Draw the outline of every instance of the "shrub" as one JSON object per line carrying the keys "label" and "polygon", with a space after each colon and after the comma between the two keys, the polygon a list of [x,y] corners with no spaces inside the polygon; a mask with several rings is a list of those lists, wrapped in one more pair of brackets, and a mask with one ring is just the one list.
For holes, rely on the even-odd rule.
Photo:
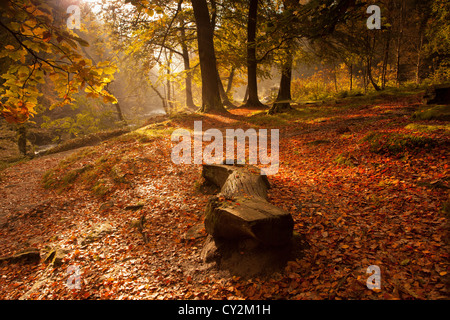
{"label": "shrub", "polygon": [[357,164],[356,158],[347,153],[344,153],[335,158],[335,162],[338,164],[350,167],[354,167],[358,165]]}

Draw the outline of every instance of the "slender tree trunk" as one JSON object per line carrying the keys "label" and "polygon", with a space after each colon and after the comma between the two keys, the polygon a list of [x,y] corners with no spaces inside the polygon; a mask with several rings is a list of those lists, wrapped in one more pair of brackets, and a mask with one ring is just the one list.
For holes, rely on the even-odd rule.
{"label": "slender tree trunk", "polygon": [[383,61],[382,74],[382,80],[381,89],[384,90],[386,85],[387,69],[388,65],[389,55],[390,46],[391,36],[390,31],[387,32],[389,32],[387,36],[384,55]]}
{"label": "slender tree trunk", "polygon": [[118,117],[119,121],[125,124],[126,124],[126,122],[122,112],[121,108],[119,104],[119,103],[118,101],[115,105],[116,110]]}
{"label": "slender tree trunk", "polygon": [[423,43],[423,32],[421,32],[420,36],[420,40],[418,49],[416,65],[416,84],[420,84],[420,69],[422,61],[421,60],[421,54]]}
{"label": "slender tree trunk", "polygon": [[293,54],[291,46],[290,44],[289,47],[286,51],[286,60],[282,66],[282,70],[279,90],[278,95],[275,102],[269,110],[269,114],[281,113],[286,111],[292,109],[290,103],[292,99],[291,96],[291,84],[292,76]]}
{"label": "slender tree trunk", "polygon": [[259,100],[258,94],[257,79],[257,71],[256,48],[256,32],[257,22],[258,0],[250,0],[248,17],[247,36],[247,61],[248,83],[249,96],[246,102],[246,107],[265,107]]}
{"label": "slender tree trunk", "polygon": [[221,102],[217,73],[218,75],[213,39],[213,30],[210,19],[206,0],[191,0],[197,27],[197,34],[200,63],[202,82],[202,106],[199,112],[226,112],[226,110]]}
{"label": "slender tree trunk", "polygon": [[223,105],[230,108],[234,108],[236,107],[229,99],[223,86],[223,84],[219,74],[217,74],[220,94],[222,101]]}
{"label": "slender tree trunk", "polygon": [[[123,115],[119,102],[118,101],[115,105],[116,110],[119,121],[123,123],[124,124],[126,124],[126,122]],[[106,91],[110,94],[112,94],[109,88],[109,85],[113,82],[111,82],[106,85],[105,90]]]}
{"label": "slender tree trunk", "polygon": [[120,121],[124,123],[126,123],[126,122],[123,115],[121,108],[119,104],[119,103],[118,101],[115,105],[117,114],[119,119],[119,121]]}
{"label": "slender tree trunk", "polygon": [[353,87],[353,64],[350,64],[349,67],[349,81],[350,79],[349,91],[352,91]]}
{"label": "slender tree trunk", "polygon": [[192,75],[190,65],[190,60],[189,53],[186,41],[186,37],[184,25],[184,21],[182,21],[180,30],[181,38],[182,53],[183,57],[184,68],[186,72],[185,85],[185,102],[186,106],[190,109],[197,109],[193,100],[192,89]]}
{"label": "slender tree trunk", "polygon": [[228,77],[226,93],[228,97],[229,93],[230,94],[232,86],[235,70],[235,67],[232,67],[230,73],[229,77]]}
{"label": "slender tree trunk", "polygon": [[248,100],[249,92],[248,86],[247,84],[246,89],[244,95],[243,103],[245,104]]}
{"label": "slender tree trunk", "polygon": [[397,39],[396,66],[396,76],[397,86],[401,85],[400,84],[400,71],[401,51],[401,44],[403,36],[403,31],[404,27],[403,25],[404,17],[405,5],[405,1],[403,0],[401,2],[400,15],[399,30]]}
{"label": "slender tree trunk", "polygon": [[369,80],[376,91],[380,91],[381,89],[374,80],[372,74],[372,66],[373,54],[374,52],[376,39],[374,34],[372,43],[370,46],[370,52],[367,58],[367,75]]}
{"label": "slender tree trunk", "polygon": [[167,78],[166,85],[167,88],[166,93],[166,99],[168,106],[169,110],[171,110],[172,112],[173,106],[171,91],[171,84],[170,77],[169,77],[171,73],[171,65],[172,53],[170,50],[169,56],[168,59],[166,54],[166,58],[167,62],[166,69]]}
{"label": "slender tree trunk", "polygon": [[367,72],[367,68],[365,66],[363,61],[361,61],[361,65],[363,72],[363,81],[364,91],[365,95],[367,93],[368,81]]}
{"label": "slender tree trunk", "polygon": [[17,128],[18,136],[18,148],[21,154],[26,155],[27,151],[26,150],[26,140],[27,128],[25,124],[19,124]]}
{"label": "slender tree trunk", "polygon": [[161,100],[162,102],[163,108],[167,115],[170,115],[170,110],[168,109],[166,99],[164,97],[155,86],[151,85],[150,85],[151,87]]}
{"label": "slender tree trunk", "polygon": [[[217,67],[217,76],[218,86],[223,105],[225,107],[229,107],[231,108],[236,107],[229,101],[228,96],[227,96]],[[211,23],[213,35],[214,36],[215,27],[216,27],[217,10],[216,1],[212,0],[210,1],[211,5]]]}
{"label": "slender tree trunk", "polygon": [[338,92],[337,80],[337,76],[336,65],[334,61],[333,62],[333,72],[334,80],[335,92]]}
{"label": "slender tree trunk", "polygon": [[380,91],[381,89],[375,81],[374,81],[371,70],[372,68],[371,63],[372,65],[372,59],[370,56],[367,61],[367,75],[369,80],[376,91]]}

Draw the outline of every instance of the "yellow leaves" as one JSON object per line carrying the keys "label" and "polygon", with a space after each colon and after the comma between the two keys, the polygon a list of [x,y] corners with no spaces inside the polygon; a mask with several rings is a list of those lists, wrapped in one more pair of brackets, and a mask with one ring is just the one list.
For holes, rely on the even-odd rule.
{"label": "yellow leaves", "polygon": [[105,67],[104,69],[103,67],[103,72],[106,74],[114,74],[116,72],[116,68],[112,67]]}
{"label": "yellow leaves", "polygon": [[6,47],[5,45],[5,49],[11,51],[15,50],[15,47],[11,45],[7,45]]}
{"label": "yellow leaves", "polygon": [[19,77],[28,76],[30,72],[29,68],[26,66],[20,66],[18,70],[18,75]]}
{"label": "yellow leaves", "polygon": [[409,264],[410,263],[410,259],[405,259],[401,261],[400,264],[401,266],[405,266]]}
{"label": "yellow leaves", "polygon": [[91,98],[98,98],[99,95],[97,93],[93,92],[88,92],[86,95],[86,97]]}
{"label": "yellow leaves", "polygon": [[399,179],[396,179],[392,177],[388,177],[390,178],[382,179],[378,184],[379,187],[393,186],[397,186],[401,183],[404,183],[404,181],[400,181]]}
{"label": "yellow leaves", "polygon": [[116,98],[114,96],[110,95],[104,95],[103,97],[103,101],[106,103],[111,103],[116,104],[118,102]]}
{"label": "yellow leaves", "polygon": [[52,72],[54,73],[50,73],[49,76],[50,80],[54,82],[58,81],[60,79],[61,75],[58,73]]}
{"label": "yellow leaves", "polygon": [[102,61],[97,64],[97,67],[100,68],[106,67],[110,65],[110,62],[106,60],[104,61]]}

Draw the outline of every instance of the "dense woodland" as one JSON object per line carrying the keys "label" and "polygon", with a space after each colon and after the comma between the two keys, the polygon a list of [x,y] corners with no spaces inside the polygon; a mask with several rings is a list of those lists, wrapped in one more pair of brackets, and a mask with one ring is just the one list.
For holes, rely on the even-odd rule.
{"label": "dense woodland", "polygon": [[[0,299],[448,299],[450,3],[444,0],[5,0],[0,2]],[[263,181],[253,177],[265,194],[242,192],[250,200],[269,210],[281,210],[291,218],[288,256],[280,258],[260,243],[236,242],[211,264],[212,229],[208,212],[218,209],[216,203],[240,204],[241,191],[230,192],[225,183],[212,177],[224,175],[222,167],[209,176],[204,165],[175,164],[171,160],[171,133],[181,127],[193,131],[194,121],[203,121],[203,129],[278,129],[280,131],[280,172]],[[381,266],[381,288],[371,289],[366,284],[368,266]],[[74,289],[66,281],[71,265],[80,269],[81,286]],[[246,227],[246,237],[258,240],[257,231]],[[255,172],[226,173],[242,178]],[[272,259],[284,260],[280,267],[267,262]]]}

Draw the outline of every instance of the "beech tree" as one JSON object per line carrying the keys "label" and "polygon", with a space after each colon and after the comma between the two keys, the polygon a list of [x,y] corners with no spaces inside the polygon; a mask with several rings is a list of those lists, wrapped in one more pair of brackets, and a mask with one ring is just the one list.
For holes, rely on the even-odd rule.
{"label": "beech tree", "polygon": [[283,13],[278,17],[279,25],[279,45],[275,47],[284,51],[281,55],[281,75],[280,84],[276,100],[269,110],[269,114],[284,112],[290,109],[291,93],[291,87],[293,60],[293,51],[297,40],[303,38],[313,42],[326,36],[332,33],[338,24],[349,18],[349,8],[355,5],[355,0],[328,1],[324,4],[318,1],[312,1],[304,5],[300,4],[296,1],[286,0],[283,3]]}
{"label": "beech tree", "polygon": [[250,0],[249,5],[248,19],[247,32],[247,54],[248,90],[248,99],[245,104],[246,107],[265,107],[259,100],[258,94],[257,77],[257,69],[256,46],[256,34],[257,24],[258,0]]}
{"label": "beech tree", "polygon": [[42,94],[38,89],[38,85],[51,81],[57,93],[59,100],[50,107],[60,106],[71,103],[73,94],[84,89],[89,97],[103,97],[104,101],[116,103],[116,99],[106,90],[106,86],[112,79],[115,68],[109,61],[100,61],[96,64],[81,54],[80,46],[89,46],[86,41],[79,37],[66,26],[66,14],[62,12],[62,8],[56,4],[40,0],[9,0],[2,3],[2,9],[0,17],[0,28],[6,35],[6,45],[2,46],[0,53],[0,58],[8,59],[10,64],[7,72],[2,75],[4,82],[0,91],[2,98],[0,105],[0,114],[9,122],[23,123],[28,120],[30,116],[36,113],[37,99]]}
{"label": "beech tree", "polygon": [[221,100],[219,88],[217,67],[214,47],[213,34],[213,29],[206,0],[192,0],[191,2],[193,7],[197,30],[198,47],[200,62],[202,85],[202,105],[200,111],[203,112],[226,112]]}

